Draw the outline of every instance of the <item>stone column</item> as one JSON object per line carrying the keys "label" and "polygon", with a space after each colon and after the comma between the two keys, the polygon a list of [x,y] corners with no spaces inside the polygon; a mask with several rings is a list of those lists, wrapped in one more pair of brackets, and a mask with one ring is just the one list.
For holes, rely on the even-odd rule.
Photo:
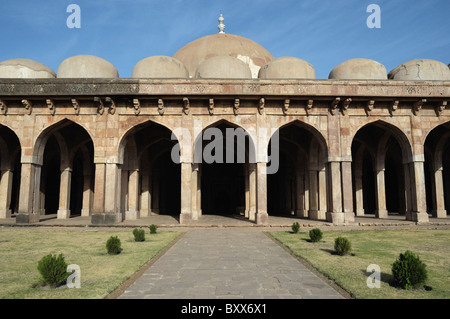
{"label": "stone column", "polygon": [[90,216],[91,210],[91,201],[92,197],[91,184],[91,175],[87,173],[88,174],[84,174],[83,181],[83,186],[82,205],[81,216]]}
{"label": "stone column", "polygon": [[313,169],[314,170],[309,170],[309,211],[308,213],[309,219],[315,220],[319,219],[318,208],[318,198],[319,194],[318,189],[318,181],[317,170]]}
{"label": "stone column", "polygon": [[71,185],[71,181],[72,169],[68,167],[61,170],[60,181],[60,189],[59,208],[57,212],[57,219],[66,219],[70,218],[70,201]]}
{"label": "stone column", "polygon": [[39,222],[40,217],[38,208],[39,196],[39,192],[34,191],[39,189],[41,172],[41,165],[37,164],[29,163],[22,163],[21,174],[20,193],[19,210],[18,215],[16,218],[16,223],[34,223]]}
{"label": "stone column", "polygon": [[250,162],[249,167],[249,204],[250,204],[249,208],[249,212],[248,216],[250,221],[256,221],[256,200],[257,196],[256,181],[256,164]]}
{"label": "stone column", "polygon": [[192,220],[192,178],[192,163],[188,162],[182,162],[181,165],[181,205],[180,224],[189,224]]}
{"label": "stone column", "polygon": [[423,160],[416,160],[412,162],[412,168],[414,172],[414,179],[412,185],[414,189],[412,200],[413,208],[412,220],[416,222],[429,222],[429,218],[426,209],[426,202],[425,183],[424,164]]}
{"label": "stone column", "polygon": [[119,208],[117,204],[117,198],[120,187],[118,185],[119,180],[118,177],[119,170],[117,164],[113,163],[96,163],[94,197],[94,209],[91,218],[91,224],[114,224],[122,221],[122,216]]}
{"label": "stone column", "polygon": [[152,202],[151,200],[152,207],[151,211],[153,215],[154,214],[158,215],[159,213],[159,190],[160,186],[159,181],[159,174],[156,174],[152,176],[152,196],[151,194]]}
{"label": "stone column", "polygon": [[191,190],[192,194],[192,219],[194,220],[198,220],[199,216],[198,207],[197,205],[198,201],[197,202],[198,188],[199,164],[195,163],[194,165],[193,163],[192,176]]}
{"label": "stone column", "polygon": [[148,217],[150,214],[150,198],[151,200],[150,191],[150,176],[144,173],[142,176],[141,196],[140,213],[140,217]]}
{"label": "stone column", "polygon": [[340,161],[331,161],[327,163],[328,169],[328,182],[327,180],[328,188],[328,204],[327,221],[337,224],[345,223],[345,215],[342,210],[342,199],[341,180],[341,176]]}
{"label": "stone column", "polygon": [[351,161],[342,161],[341,164],[342,188],[342,201],[343,205],[342,209],[345,216],[345,222],[350,223],[354,222],[354,217],[355,217],[353,209],[353,197],[352,180],[352,176]]}
{"label": "stone column", "polygon": [[125,213],[125,220],[136,220],[140,218],[139,203],[139,170],[135,169],[129,171],[128,188],[128,208]]}
{"label": "stone column", "polygon": [[308,217],[306,216],[305,215],[305,209],[304,205],[305,199],[304,178],[304,174],[297,174],[296,177],[296,216],[299,217]]}
{"label": "stone column", "polygon": [[356,206],[355,208],[356,212],[356,216],[364,216],[365,213],[364,208],[363,190],[362,179],[362,171],[360,168],[356,168],[355,171],[355,202]]}
{"label": "stone column", "polygon": [[197,205],[198,217],[200,218],[202,215],[201,196],[202,196],[201,187],[202,173],[201,166],[202,165],[198,164],[199,168],[198,172],[198,176],[197,195]]}
{"label": "stone column", "polygon": [[250,184],[249,177],[249,164],[245,164],[244,179],[245,197],[245,207],[244,214],[245,218],[249,218],[249,213],[250,199],[250,195],[249,182]]}
{"label": "stone column", "polygon": [[323,169],[319,170],[318,173],[318,212],[317,219],[324,220],[326,219],[326,213],[327,209],[326,202],[327,202],[326,195],[326,171],[324,166]]}
{"label": "stone column", "polygon": [[6,169],[1,171],[0,184],[0,218],[10,218],[11,216],[11,212],[10,208],[12,189],[13,172],[10,169]]}
{"label": "stone column", "polygon": [[405,210],[406,220],[412,220],[412,198],[411,177],[411,170],[410,163],[404,163],[403,166],[404,170],[405,188]]}
{"label": "stone column", "polygon": [[377,169],[376,176],[376,209],[375,216],[378,218],[386,218],[388,217],[388,213],[386,207],[385,185],[385,170],[386,169],[382,168],[381,169]]}
{"label": "stone column", "polygon": [[443,168],[441,167],[437,168],[434,172],[434,185],[432,185],[433,193],[433,202],[434,206],[432,211],[433,217],[441,218],[445,218],[447,217],[447,213],[445,208],[444,189],[443,176],[442,171],[443,173]]}
{"label": "stone column", "polygon": [[264,225],[268,223],[267,202],[267,184],[266,163],[264,162],[258,162],[256,165],[256,172],[257,200],[256,207],[257,211],[256,216],[256,223],[259,225]]}

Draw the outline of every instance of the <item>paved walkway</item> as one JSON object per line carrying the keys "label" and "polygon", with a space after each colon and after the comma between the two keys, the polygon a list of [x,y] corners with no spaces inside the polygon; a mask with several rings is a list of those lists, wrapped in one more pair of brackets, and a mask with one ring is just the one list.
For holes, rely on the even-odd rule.
{"label": "paved walkway", "polygon": [[178,299],[214,299],[218,298],[243,299],[281,298],[285,299],[300,298],[344,298],[339,293],[314,274],[266,235],[260,229],[244,228],[224,229],[216,228],[198,229],[191,229],[122,294],[119,298]]}

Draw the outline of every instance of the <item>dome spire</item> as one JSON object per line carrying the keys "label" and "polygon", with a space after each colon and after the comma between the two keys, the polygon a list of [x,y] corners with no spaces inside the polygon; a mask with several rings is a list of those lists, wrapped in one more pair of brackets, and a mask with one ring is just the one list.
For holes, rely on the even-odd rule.
{"label": "dome spire", "polygon": [[223,22],[224,22],[224,19],[222,14],[221,12],[218,20],[219,22],[218,28],[219,30],[219,34],[224,34],[225,26]]}

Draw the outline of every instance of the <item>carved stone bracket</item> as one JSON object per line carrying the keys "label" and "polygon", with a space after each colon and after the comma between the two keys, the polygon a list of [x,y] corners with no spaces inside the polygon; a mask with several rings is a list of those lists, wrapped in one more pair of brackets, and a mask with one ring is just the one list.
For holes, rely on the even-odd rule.
{"label": "carved stone bracket", "polygon": [[21,101],[27,111],[27,114],[30,115],[31,115],[32,111],[32,104],[30,100],[24,99]]}
{"label": "carved stone bracket", "polygon": [[7,113],[7,104],[2,100],[0,100],[0,111],[2,115],[6,115]]}
{"label": "carved stone bracket", "polygon": [[265,100],[264,98],[260,98],[258,109],[259,114],[262,115],[264,112],[265,104]]}
{"label": "carved stone bracket", "polygon": [[282,110],[284,115],[287,115],[290,105],[290,99],[285,99],[284,102],[283,108]]}
{"label": "carved stone bracket", "polygon": [[133,104],[135,115],[139,115],[140,113],[140,109],[141,105],[140,104],[140,100],[138,99],[133,99]]}
{"label": "carved stone bracket", "polygon": [[51,115],[54,115],[56,111],[56,107],[53,101],[53,100],[50,99],[46,99],[46,103],[47,105]]}
{"label": "carved stone bracket", "polygon": [[330,113],[335,116],[336,110],[341,99],[339,98],[341,97],[336,97],[331,103],[330,109]]}
{"label": "carved stone bracket", "polygon": [[164,109],[164,103],[163,99],[158,99],[158,111],[160,115],[163,115],[165,110]]}
{"label": "carved stone bracket", "polygon": [[426,99],[422,99],[420,100],[415,102],[413,106],[413,113],[416,117],[419,113],[419,112],[422,108],[424,103],[428,102],[427,101]]}
{"label": "carved stone bracket", "polygon": [[114,101],[111,97],[106,97],[105,100],[106,104],[107,102],[108,108],[108,113],[112,115],[114,115],[116,110],[116,105]]}
{"label": "carved stone bracket", "polygon": [[391,116],[393,116],[393,113],[397,110],[399,105],[399,101],[397,100],[393,101],[392,101],[389,108],[389,113],[390,111]]}
{"label": "carved stone bracket", "polygon": [[369,100],[366,105],[365,110],[367,116],[370,116],[375,106],[375,100]]}
{"label": "carved stone bracket", "polygon": [[437,116],[440,116],[444,109],[446,108],[447,104],[448,101],[444,100],[442,102],[438,103],[438,104],[435,109]]}
{"label": "carved stone bracket", "polygon": [[209,99],[208,110],[209,114],[212,115],[214,114],[214,99],[212,98]]}
{"label": "carved stone bracket", "polygon": [[352,101],[352,99],[350,98],[348,98],[344,100],[342,104],[342,114],[345,115],[347,114],[347,111],[350,106],[350,104]]}
{"label": "carved stone bracket", "polygon": [[234,115],[238,115],[238,111],[240,106],[240,99],[236,98],[234,101],[233,109]]}
{"label": "carved stone bracket", "polygon": [[309,100],[308,101],[305,108],[307,115],[310,115],[311,112],[313,107],[314,100],[311,99]]}
{"label": "carved stone bracket", "polygon": [[188,115],[190,111],[190,102],[188,98],[186,97],[183,98],[184,107],[183,105],[183,110],[184,114]]}
{"label": "carved stone bracket", "polygon": [[72,104],[76,115],[79,115],[80,111],[80,105],[77,99],[71,99],[71,102]]}
{"label": "carved stone bracket", "polygon": [[97,112],[99,115],[103,115],[104,111],[104,105],[102,99],[99,97],[94,97],[94,101],[97,105]]}

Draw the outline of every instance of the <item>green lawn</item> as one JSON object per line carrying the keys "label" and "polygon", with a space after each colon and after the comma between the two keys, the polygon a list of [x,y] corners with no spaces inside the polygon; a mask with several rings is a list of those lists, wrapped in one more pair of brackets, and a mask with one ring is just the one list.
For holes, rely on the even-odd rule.
{"label": "green lawn", "polygon": [[[135,242],[131,229],[126,231],[66,230],[54,229],[50,230],[32,229],[0,229],[0,299],[11,298],[17,299],[38,298],[52,299],[61,298],[104,298],[137,271],[152,258],[179,236],[182,232],[162,231],[150,235],[148,228],[144,228],[146,232],[146,242]],[[40,275],[37,269],[38,262],[44,255],[62,253],[67,264],[76,264],[80,266],[81,274],[81,288],[63,288],[47,290],[40,288],[33,288],[33,285],[39,282]],[[123,251],[117,256],[108,255],[106,251],[106,241],[111,236],[118,236],[121,241]]]}
{"label": "green lawn", "polygon": [[[293,254],[306,260],[315,268],[350,293],[354,297],[360,299],[372,299],[376,298],[393,299],[406,299],[410,298],[421,299],[433,298],[438,299],[450,299],[450,230],[380,230],[348,231],[323,231],[324,235],[322,241],[315,243],[309,241],[309,229],[296,234],[286,231],[272,232],[268,233],[291,250]],[[393,277],[391,270],[392,263],[397,259],[399,254],[404,252],[410,250],[419,256],[422,261],[427,265],[428,275],[427,285],[432,287],[432,291],[427,291],[422,287],[409,291],[397,288],[391,285]],[[365,271],[370,264],[376,264],[380,266],[381,272],[381,288],[368,288],[366,281],[370,273]],[[353,255],[341,256],[334,253],[334,239],[340,236],[347,237],[351,242]]]}

